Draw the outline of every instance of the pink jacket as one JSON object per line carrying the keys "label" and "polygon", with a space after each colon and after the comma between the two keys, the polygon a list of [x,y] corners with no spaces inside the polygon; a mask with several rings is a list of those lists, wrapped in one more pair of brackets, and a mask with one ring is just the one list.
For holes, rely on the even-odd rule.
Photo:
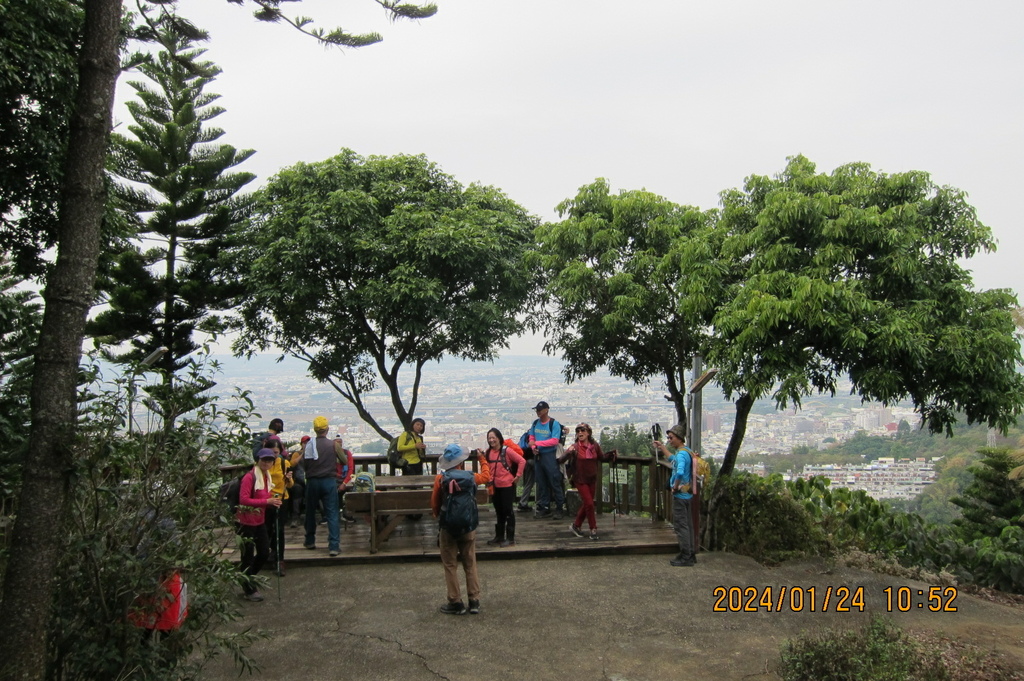
{"label": "pink jacket", "polygon": [[519,453],[503,443],[501,447],[505,447],[505,459],[509,468],[517,470],[517,476],[513,476],[511,472],[501,464],[499,450],[489,449],[485,455],[490,468],[494,487],[502,488],[511,487],[514,483],[515,479],[523,474],[526,465],[525,460]]}
{"label": "pink jacket", "polygon": [[[272,492],[272,482],[269,475],[261,471],[257,464],[242,479],[239,492],[239,506],[236,512],[236,518],[240,524],[248,526],[257,526],[263,524],[265,519],[265,508]],[[263,474],[265,484],[263,490],[255,490],[255,473]]]}

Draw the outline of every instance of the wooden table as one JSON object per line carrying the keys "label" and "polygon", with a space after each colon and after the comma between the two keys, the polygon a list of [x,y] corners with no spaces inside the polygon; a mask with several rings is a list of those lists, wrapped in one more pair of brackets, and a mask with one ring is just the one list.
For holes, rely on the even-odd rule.
{"label": "wooden table", "polygon": [[[370,554],[377,553],[382,543],[386,541],[405,515],[432,513],[430,503],[435,476],[383,476],[375,478],[377,492],[348,492],[345,497],[347,511],[368,514],[370,525]],[[487,504],[488,496],[486,488],[478,485],[476,496],[477,504]]]}

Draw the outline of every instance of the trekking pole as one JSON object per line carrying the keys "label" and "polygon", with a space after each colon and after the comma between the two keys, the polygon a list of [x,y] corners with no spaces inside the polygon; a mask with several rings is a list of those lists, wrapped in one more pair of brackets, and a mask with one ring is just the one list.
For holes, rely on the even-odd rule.
{"label": "trekking pole", "polygon": [[283,543],[280,539],[280,523],[281,509],[283,506],[283,498],[282,500],[282,506],[278,506],[275,513],[274,542],[276,546],[276,567],[275,572],[277,580],[277,588],[279,603],[282,599],[281,594],[281,572],[280,568],[281,564],[281,555],[283,551]]}

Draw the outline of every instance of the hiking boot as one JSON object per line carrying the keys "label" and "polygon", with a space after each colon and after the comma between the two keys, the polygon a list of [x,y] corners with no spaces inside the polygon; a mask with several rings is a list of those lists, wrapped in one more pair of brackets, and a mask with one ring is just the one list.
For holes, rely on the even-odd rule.
{"label": "hiking boot", "polygon": [[499,544],[500,549],[501,548],[505,548],[516,545],[515,541],[511,539],[503,541]]}
{"label": "hiking boot", "polygon": [[354,523],[356,522],[356,518],[350,514],[346,513],[342,515],[343,520],[350,523]]}
{"label": "hiking boot", "polygon": [[254,602],[260,602],[264,600],[264,598],[259,591],[254,591],[243,596],[247,600]]}
{"label": "hiking boot", "polygon": [[338,549],[334,549],[329,551],[329,556],[332,557],[336,557],[340,555],[340,551]]}
{"label": "hiking boot", "polygon": [[534,514],[535,519],[540,519],[551,518],[552,516],[551,511],[544,509],[546,510],[539,510]]}
{"label": "hiking boot", "polygon": [[316,547],[315,543],[310,544],[304,543],[302,548],[309,550],[314,550],[317,548]]}
{"label": "hiking boot", "polygon": [[450,602],[440,607],[440,612],[444,614],[455,615],[461,615],[466,613],[466,609],[464,605],[460,600],[454,603]]}
{"label": "hiking boot", "polygon": [[574,524],[570,524],[570,530],[575,537],[580,538],[584,536],[580,528]]}
{"label": "hiking boot", "polygon": [[528,512],[532,510],[532,507],[528,504],[522,505],[524,504],[519,504],[516,509],[519,513],[524,513]]}
{"label": "hiking boot", "polygon": [[553,518],[556,520],[561,520],[563,517],[563,513],[562,509],[557,509],[554,513]]}
{"label": "hiking boot", "polygon": [[596,529],[592,530],[591,531],[589,537],[590,540],[595,540],[595,541],[599,539],[599,536]]}
{"label": "hiking boot", "polygon": [[496,524],[495,529],[495,535],[493,539],[486,541],[486,544],[492,546],[498,546],[503,541],[503,537],[499,534],[498,530],[498,526]]}
{"label": "hiking boot", "polygon": [[480,604],[479,600],[471,599],[470,598],[468,610],[469,614],[480,614]]}
{"label": "hiking boot", "polygon": [[670,565],[674,567],[687,567],[695,565],[695,561],[685,561],[677,559],[673,559],[669,561]]}

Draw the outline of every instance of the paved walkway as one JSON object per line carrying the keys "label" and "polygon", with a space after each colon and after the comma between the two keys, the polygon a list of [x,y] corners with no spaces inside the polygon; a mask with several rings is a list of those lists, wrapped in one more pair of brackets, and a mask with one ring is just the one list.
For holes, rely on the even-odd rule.
{"label": "paved walkway", "polygon": [[[257,679],[323,681],[528,679],[532,681],[627,681],[772,679],[781,644],[805,631],[861,622],[871,613],[886,612],[886,586],[928,589],[926,584],[847,568],[828,572],[815,562],[792,562],[771,570],[747,558],[725,553],[702,554],[694,568],[670,568],[667,555],[584,556],[483,562],[479,565],[483,590],[481,614],[454,617],[438,613],[445,594],[440,564],[428,562],[295,568],[280,582],[282,600],[277,600],[276,579],[270,582],[264,603],[242,605],[247,616],[238,626],[255,626],[270,635],[251,650],[262,670]],[[955,602],[958,612],[933,613],[917,608],[892,616],[900,626],[938,630],[1017,657],[1024,669],[1024,609],[990,603],[960,593]],[[816,587],[819,604],[827,587],[864,587],[865,612],[836,613],[834,600],[828,612],[790,612],[714,612],[718,586],[770,588],[775,601],[782,587]],[[206,669],[203,679],[238,679],[229,659],[220,659]]]}

